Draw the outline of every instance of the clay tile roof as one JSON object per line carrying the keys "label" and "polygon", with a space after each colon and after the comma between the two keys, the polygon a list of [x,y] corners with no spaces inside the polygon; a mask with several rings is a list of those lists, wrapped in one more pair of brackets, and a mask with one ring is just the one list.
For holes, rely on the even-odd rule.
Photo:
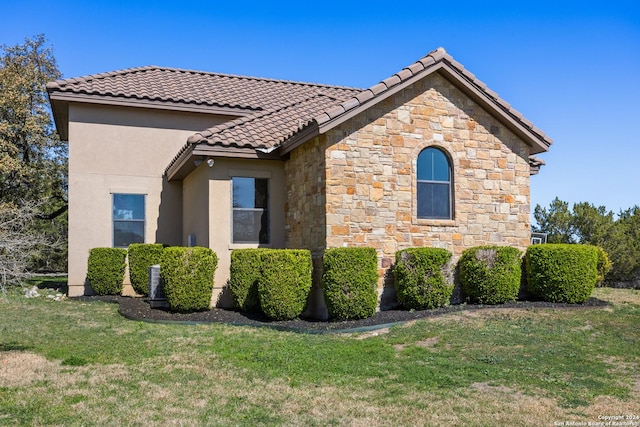
{"label": "clay tile roof", "polygon": [[[195,146],[210,146],[246,148],[268,152],[276,148],[299,131],[309,125],[314,115],[320,110],[334,106],[338,99],[319,91],[307,98],[277,109],[259,112],[224,123],[195,134],[189,137],[187,142],[172,160],[165,171],[167,173],[186,151]],[[341,107],[340,111],[344,111]]]}
{"label": "clay tile roof", "polygon": [[144,101],[183,104],[191,104],[200,106],[237,108],[250,111],[269,110],[288,105],[294,100],[306,99],[320,89],[329,95],[334,95],[339,99],[358,91],[352,88],[261,78],[213,73],[153,66],[139,67],[52,82],[47,85],[47,89],[50,94],[84,95]]}
{"label": "clay tile roof", "polygon": [[[256,113],[221,124],[190,136],[186,144],[176,158],[185,150],[194,144],[201,144],[258,149],[270,149],[278,146],[298,131],[308,125],[317,111],[334,105],[338,99],[318,91],[308,98],[280,108]],[[340,112],[345,111],[340,107]]]}
{"label": "clay tile roof", "polygon": [[529,156],[530,174],[531,175],[536,175],[539,171],[541,166],[545,165],[545,161],[541,159],[534,156]]}

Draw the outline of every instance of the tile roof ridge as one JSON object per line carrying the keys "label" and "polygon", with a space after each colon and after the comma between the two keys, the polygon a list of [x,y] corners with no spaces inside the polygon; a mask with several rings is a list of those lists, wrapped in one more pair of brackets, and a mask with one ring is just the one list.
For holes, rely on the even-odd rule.
{"label": "tile roof ridge", "polygon": [[314,82],[309,82],[263,77],[225,73],[214,72],[197,70],[168,67],[158,67],[163,70],[204,75],[233,78],[248,80],[254,80],[277,83],[283,83],[308,86],[312,86],[322,88],[326,88],[350,90],[364,90],[361,88],[351,87],[347,86],[326,84]]}
{"label": "tile roof ridge", "polygon": [[83,76],[55,80],[47,83],[46,88],[49,89],[62,89],[64,85],[66,85],[83,82],[89,82],[95,80],[135,73],[154,70],[162,68],[154,65],[148,65],[137,67],[127,68],[108,72],[91,74]]}
{"label": "tile roof ridge", "polygon": [[[196,144],[204,141],[216,134],[235,127],[243,125],[250,122],[294,107],[301,104],[322,96],[336,100],[338,99],[333,96],[318,91],[310,96],[299,99],[294,102],[273,108],[272,109],[259,111],[253,114],[222,123],[191,135],[187,140],[187,145],[192,144]],[[311,119],[302,124],[298,123],[298,128],[301,129],[313,120]]]}

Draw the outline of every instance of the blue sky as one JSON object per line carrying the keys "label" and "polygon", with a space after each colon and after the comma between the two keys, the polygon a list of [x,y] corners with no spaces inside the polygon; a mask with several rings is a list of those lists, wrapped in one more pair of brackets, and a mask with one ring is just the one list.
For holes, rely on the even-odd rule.
{"label": "blue sky", "polygon": [[389,76],[440,46],[555,140],[549,152],[541,156],[547,164],[532,180],[532,208],[537,204],[547,206],[555,196],[572,203],[586,201],[616,211],[640,204],[640,17],[640,1],[496,1],[416,2],[362,1],[287,2],[139,1],[0,1],[0,44],[18,44],[26,37],[43,32],[52,46],[64,78],[146,65],[154,65],[360,87],[368,87]]}

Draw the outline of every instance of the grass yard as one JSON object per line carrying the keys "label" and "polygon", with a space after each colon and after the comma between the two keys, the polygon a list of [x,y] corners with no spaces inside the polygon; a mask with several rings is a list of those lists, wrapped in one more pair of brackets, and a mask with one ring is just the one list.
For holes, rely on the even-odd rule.
{"label": "grass yard", "polygon": [[598,288],[593,296],[612,302],[610,307],[583,309],[494,309],[453,313],[376,332],[348,335],[309,335],[263,329],[217,325],[167,325],[130,321],[119,316],[115,304],[24,297],[16,288],[0,299],[0,425],[303,425],[307,426],[346,425],[362,426],[403,425],[552,425],[556,422],[598,422],[608,416],[640,416],[640,291]]}

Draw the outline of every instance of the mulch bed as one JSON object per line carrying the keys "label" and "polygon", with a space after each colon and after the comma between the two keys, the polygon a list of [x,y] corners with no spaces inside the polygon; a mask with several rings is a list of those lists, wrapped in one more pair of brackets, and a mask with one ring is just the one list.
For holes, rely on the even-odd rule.
{"label": "mulch bed", "polygon": [[262,314],[256,314],[244,313],[228,309],[216,308],[206,311],[190,313],[178,313],[172,312],[165,308],[151,308],[146,298],[139,298],[119,296],[85,296],[76,298],[85,301],[102,301],[118,303],[120,314],[129,319],[159,323],[221,323],[235,325],[266,327],[282,330],[307,333],[325,333],[358,332],[383,328],[399,323],[419,319],[433,317],[447,313],[472,310],[514,308],[521,309],[545,308],[564,309],[603,307],[610,304],[597,298],[591,298],[582,304],[574,304],[552,303],[540,301],[517,301],[494,306],[465,304],[455,305],[429,310],[403,310],[399,309],[380,311],[370,318],[357,320],[341,321],[321,321],[310,319],[298,319],[286,321],[271,321]]}

